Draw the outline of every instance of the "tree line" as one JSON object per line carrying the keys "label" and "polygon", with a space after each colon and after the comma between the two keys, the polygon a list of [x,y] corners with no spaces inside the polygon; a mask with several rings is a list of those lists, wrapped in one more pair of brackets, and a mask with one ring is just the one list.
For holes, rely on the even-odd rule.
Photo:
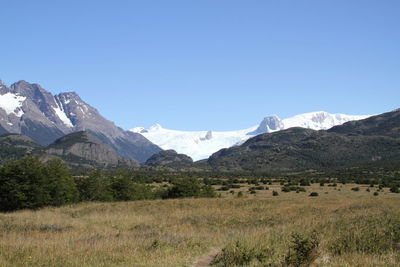
{"label": "tree line", "polygon": [[85,201],[124,201],[150,199],[181,198],[182,197],[214,197],[215,193],[211,186],[203,183],[199,179],[191,178],[184,179],[180,178],[170,180],[170,182],[157,185],[151,185],[147,183],[141,183],[131,177],[128,172],[118,171],[111,173],[99,170],[92,170],[84,174],[77,176],[72,176],[70,169],[59,159],[53,159],[45,163],[41,162],[38,158],[29,156],[18,160],[10,160],[0,167],[0,211],[11,211],[23,209],[35,209],[46,206],[58,206]]}

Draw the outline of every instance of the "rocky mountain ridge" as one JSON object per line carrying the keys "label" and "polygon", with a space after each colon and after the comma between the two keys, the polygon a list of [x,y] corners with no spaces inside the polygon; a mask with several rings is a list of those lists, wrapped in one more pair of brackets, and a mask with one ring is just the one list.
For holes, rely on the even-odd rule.
{"label": "rocky mountain ridge", "polygon": [[139,163],[132,159],[121,158],[113,148],[88,132],[76,132],[64,136],[60,138],[53,143],[46,147],[41,146],[28,137],[20,134],[7,134],[0,136],[0,162],[10,159],[17,159],[25,156],[32,155],[36,156],[45,161],[55,158],[59,158],[71,166],[82,168],[91,168],[95,167],[102,168],[111,168],[128,166],[131,167],[139,167]]}
{"label": "rocky mountain ridge", "polygon": [[239,146],[221,150],[215,153],[208,159],[208,163],[213,169],[221,171],[244,171],[278,173],[303,171],[312,169],[316,170],[321,169],[369,165],[386,164],[400,161],[400,111],[394,111],[374,116],[358,121],[351,121],[327,130],[315,130],[295,127],[280,131],[258,135],[248,140]]}
{"label": "rocky mountain ridge", "polygon": [[9,133],[16,133],[26,135],[39,144],[46,146],[50,144],[59,138],[67,134],[80,131],[86,131],[91,133],[104,142],[108,144],[122,157],[134,159],[143,162],[155,153],[162,150],[158,147],[139,134],[126,131],[118,127],[112,122],[106,119],[94,108],[85,102],[74,92],[61,93],[54,96],[38,84],[32,84],[25,81],[20,81],[8,87],[3,83],[0,83],[0,132],[5,131]]}

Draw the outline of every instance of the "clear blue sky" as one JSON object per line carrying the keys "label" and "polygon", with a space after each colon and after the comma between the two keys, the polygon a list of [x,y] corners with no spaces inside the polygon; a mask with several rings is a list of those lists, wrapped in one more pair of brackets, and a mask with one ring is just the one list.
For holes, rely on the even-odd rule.
{"label": "clear blue sky", "polygon": [[189,130],[230,130],[244,128],[257,124],[265,115],[276,114],[282,118],[301,113],[319,110],[352,114],[367,114],[384,112],[400,107],[400,1],[396,0],[295,0],[291,1],[281,0],[211,0],[75,1],[43,1],[1,0],[0,30],[2,37],[0,45],[0,78],[8,84],[21,79],[39,83],[51,92],[75,91],[87,102],[98,109],[106,117],[126,129],[136,126],[149,126],[157,122],[167,128]]}

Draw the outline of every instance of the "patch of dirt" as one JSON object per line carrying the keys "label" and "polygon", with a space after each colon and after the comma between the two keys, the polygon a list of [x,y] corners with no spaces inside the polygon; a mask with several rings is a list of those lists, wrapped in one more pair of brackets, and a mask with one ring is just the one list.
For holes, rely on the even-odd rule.
{"label": "patch of dirt", "polygon": [[200,257],[195,261],[191,267],[205,267],[210,266],[214,259],[221,250],[219,249],[215,249]]}

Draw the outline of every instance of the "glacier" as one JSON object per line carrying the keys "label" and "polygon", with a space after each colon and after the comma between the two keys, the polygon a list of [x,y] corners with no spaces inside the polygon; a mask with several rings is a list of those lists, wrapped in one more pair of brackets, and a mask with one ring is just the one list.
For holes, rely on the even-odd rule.
{"label": "glacier", "polygon": [[357,115],[333,114],[322,111],[318,111],[298,115],[281,120],[278,116],[274,115],[266,117],[258,125],[241,130],[231,131],[183,131],[167,129],[163,128],[160,124],[156,124],[147,129],[140,127],[131,128],[131,132],[139,133],[152,142],[165,150],[172,149],[179,153],[185,154],[189,156],[195,161],[205,159],[214,153],[221,149],[230,147],[241,144],[250,138],[260,134],[273,132],[286,129],[293,127],[299,127],[317,130],[326,130],[334,126],[342,124],[349,121],[365,119],[373,115]]}

